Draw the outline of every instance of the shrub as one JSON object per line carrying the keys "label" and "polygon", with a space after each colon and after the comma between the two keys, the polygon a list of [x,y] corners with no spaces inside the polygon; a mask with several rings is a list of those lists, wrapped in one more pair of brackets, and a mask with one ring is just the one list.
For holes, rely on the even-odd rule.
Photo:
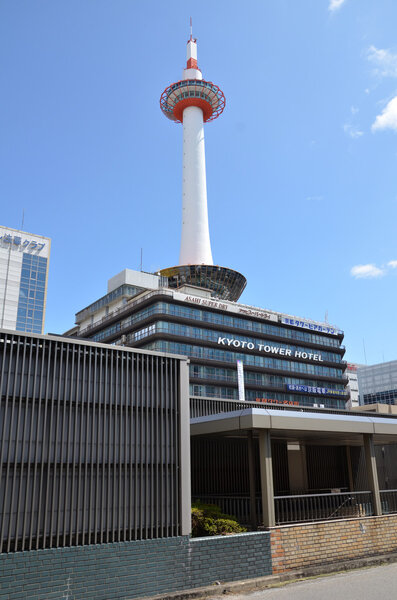
{"label": "shrub", "polygon": [[212,504],[205,504],[198,501],[193,504],[191,513],[192,517],[192,537],[223,535],[246,532],[246,529],[239,524],[234,516],[223,514],[219,506]]}

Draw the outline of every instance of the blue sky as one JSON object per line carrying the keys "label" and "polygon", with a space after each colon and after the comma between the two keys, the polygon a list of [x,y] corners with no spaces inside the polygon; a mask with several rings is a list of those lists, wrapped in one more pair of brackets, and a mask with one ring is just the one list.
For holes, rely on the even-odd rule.
{"label": "blue sky", "polygon": [[159,108],[159,95],[168,84],[181,78],[191,15],[198,43],[199,65],[205,78],[218,84],[227,96],[224,115],[206,126],[207,181],[212,248],[215,263],[241,271],[249,280],[241,302],[319,320],[326,318],[344,330],[348,361],[371,364],[396,359],[397,209],[397,3],[393,0],[258,0],[236,1],[66,0],[0,0],[0,75],[2,86],[0,121],[0,224],[20,229],[24,209],[24,230],[52,237],[46,331],[61,333],[74,324],[74,313],[106,293],[107,279],[125,268],[139,269],[142,247],[144,270],[152,271],[178,263],[181,219],[181,127],[165,119]]}

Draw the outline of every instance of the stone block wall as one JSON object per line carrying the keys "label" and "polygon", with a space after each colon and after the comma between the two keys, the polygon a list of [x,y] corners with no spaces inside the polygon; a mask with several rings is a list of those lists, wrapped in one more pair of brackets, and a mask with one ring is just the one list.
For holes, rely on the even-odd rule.
{"label": "stone block wall", "polygon": [[73,600],[125,600],[208,585],[217,581],[226,582],[258,577],[271,574],[270,532],[259,532],[238,535],[191,539],[187,536],[79,547],[20,552],[0,555],[0,600],[61,600],[67,588],[67,581],[70,577],[70,593]]}
{"label": "stone block wall", "polygon": [[312,566],[358,558],[379,555],[397,551],[397,515],[370,517],[359,519],[347,519],[335,521],[291,525],[278,527],[271,530],[271,542],[273,574]]}
{"label": "stone block wall", "polygon": [[194,538],[190,540],[189,549],[189,576],[191,588],[212,584],[216,581],[228,582],[265,576],[272,573],[270,549],[270,532],[257,532],[245,534],[200,538]]}

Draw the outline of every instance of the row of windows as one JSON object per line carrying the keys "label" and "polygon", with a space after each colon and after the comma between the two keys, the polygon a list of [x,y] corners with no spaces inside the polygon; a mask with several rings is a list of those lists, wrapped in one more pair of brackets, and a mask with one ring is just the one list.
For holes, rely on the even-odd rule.
{"label": "row of windows", "polygon": [[384,391],[366,394],[363,395],[363,404],[383,403],[391,405],[397,404],[397,390],[388,390]]}
{"label": "row of windows", "polygon": [[199,97],[203,99],[204,99],[210,103],[212,103],[212,101],[208,95],[198,91],[191,91],[189,92],[183,92],[177,96],[177,101],[178,101],[184,98],[195,97]]}
{"label": "row of windows", "polygon": [[237,360],[241,360],[245,365],[278,370],[305,373],[327,377],[343,378],[343,371],[340,369],[314,364],[297,362],[282,360],[265,356],[236,353],[224,350],[202,347],[175,342],[158,340],[144,345],[145,349],[157,350],[209,360],[214,360],[222,362],[229,362],[235,364]]}
{"label": "row of windows", "polygon": [[204,80],[199,80],[193,79],[195,80],[183,80],[176,83],[171,86],[170,87],[171,90],[176,90],[174,89],[182,88],[188,85],[192,85],[202,87],[204,87],[213,91],[216,93],[218,92],[218,88],[214,85],[211,85],[211,83]]}
{"label": "row of windows", "polygon": [[28,289],[27,290],[25,286],[21,286],[20,289],[19,303],[25,303],[26,305],[32,301],[34,302],[43,304],[45,293],[46,292],[39,289]]}
{"label": "row of windows", "polygon": [[122,296],[127,296],[132,297],[142,292],[144,288],[139,287],[126,284],[122,285],[111,292],[101,298],[81,311],[76,314],[76,317],[82,315],[86,310],[90,313],[94,313],[101,308],[110,303],[116,299]]}
{"label": "row of windows", "polygon": [[191,307],[177,305],[164,302],[159,302],[154,305],[140,311],[122,321],[122,329],[131,326],[152,315],[157,314],[164,314],[181,317],[202,322],[206,322],[263,334],[272,335],[280,337],[338,348],[340,345],[340,339],[328,337],[304,331],[290,329],[263,322],[259,322],[220,313],[212,312]]}
{"label": "row of windows", "polygon": [[45,282],[39,282],[32,280],[25,280],[21,279],[20,284],[20,289],[23,289],[26,295],[27,294],[28,295],[29,290],[33,290],[41,292],[44,294],[45,290]]}
{"label": "row of windows", "polygon": [[21,278],[36,280],[40,281],[45,282],[46,274],[46,268],[44,267],[40,267],[36,268],[32,267],[31,269],[24,267],[21,272]]}
{"label": "row of windows", "polygon": [[46,273],[37,273],[37,271],[33,271],[35,272],[32,272],[32,276],[21,276],[21,277],[20,281],[27,284],[41,285],[44,289],[45,285],[46,279]]}
{"label": "row of windows", "polygon": [[120,331],[121,326],[120,322],[115,324],[93,335],[88,338],[95,342],[99,342],[101,341],[110,335],[111,335]]}
{"label": "row of windows", "polygon": [[28,254],[24,254],[23,257],[23,267],[32,265],[37,267],[38,268],[47,268],[47,258],[38,256],[36,255]]}
{"label": "row of windows", "polygon": [[[220,331],[198,328],[171,322],[158,321],[154,324],[132,334],[131,337],[133,341],[137,341],[147,336],[157,333],[166,333],[171,335],[188,337],[217,343],[218,338],[227,338],[232,339],[230,334]],[[312,350],[301,346],[288,345],[278,342],[273,347],[278,348],[289,349],[294,354],[296,351],[310,353]],[[341,355],[321,350],[321,359],[325,361],[341,363]],[[244,340],[239,340],[254,344],[256,349],[260,343],[263,346],[272,346],[273,344],[270,340],[260,339],[244,336]]]}
{"label": "row of windows", "polygon": [[20,331],[25,331],[30,332],[41,333],[42,329],[42,323],[40,320],[24,319],[17,319],[16,324],[16,329]]}
{"label": "row of windows", "polygon": [[[264,373],[260,373],[244,370],[244,379],[245,383],[255,384],[263,386],[267,385],[276,386],[282,386],[287,384],[304,385],[318,387],[323,387],[325,383],[321,381],[294,377],[289,377]],[[221,381],[233,383],[237,383],[237,370],[224,368],[211,367],[204,365],[190,364],[190,377],[205,379],[215,379]],[[327,388],[337,390],[344,391],[344,386],[334,383],[327,383]]]}
{"label": "row of windows", "polygon": [[[321,398],[321,404],[319,401],[315,402],[313,398],[308,396],[258,391],[252,390],[245,390],[245,400],[251,402],[256,402],[258,397],[264,401],[273,402],[277,404],[285,404],[305,406],[323,406],[327,408],[338,409],[345,409],[345,400],[339,399]],[[220,386],[202,385],[190,384],[190,395],[194,397],[202,397],[238,400],[238,390]]]}
{"label": "row of windows", "polygon": [[29,333],[34,333],[41,334],[42,332],[42,326],[40,325],[36,325],[17,321],[16,328],[17,331],[21,331]]}
{"label": "row of windows", "polygon": [[37,307],[36,309],[30,308],[22,308],[18,307],[18,318],[30,318],[37,319],[41,320],[43,316],[43,308],[41,307]]}
{"label": "row of windows", "polygon": [[43,303],[44,297],[45,292],[40,289],[36,289],[33,287],[28,287],[24,284],[20,284],[19,302],[30,303],[30,301],[34,301]]}

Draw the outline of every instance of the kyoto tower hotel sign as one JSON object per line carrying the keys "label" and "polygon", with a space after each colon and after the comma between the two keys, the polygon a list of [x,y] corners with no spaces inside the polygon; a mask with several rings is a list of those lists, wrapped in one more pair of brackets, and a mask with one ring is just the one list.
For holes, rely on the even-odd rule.
{"label": "kyoto tower hotel sign", "polygon": [[191,34],[187,44],[187,65],[183,72],[183,79],[167,87],[161,96],[160,105],[163,112],[172,121],[183,124],[183,174],[182,197],[182,230],[179,266],[161,270],[161,274],[167,276],[171,287],[178,287],[186,283],[210,289],[215,297],[237,301],[246,284],[245,278],[239,273],[231,269],[214,265],[211,250],[208,220],[204,135],[204,123],[215,119],[223,112],[225,105],[225,97],[219,87],[211,82],[203,80],[201,72],[197,65],[197,43]]}

